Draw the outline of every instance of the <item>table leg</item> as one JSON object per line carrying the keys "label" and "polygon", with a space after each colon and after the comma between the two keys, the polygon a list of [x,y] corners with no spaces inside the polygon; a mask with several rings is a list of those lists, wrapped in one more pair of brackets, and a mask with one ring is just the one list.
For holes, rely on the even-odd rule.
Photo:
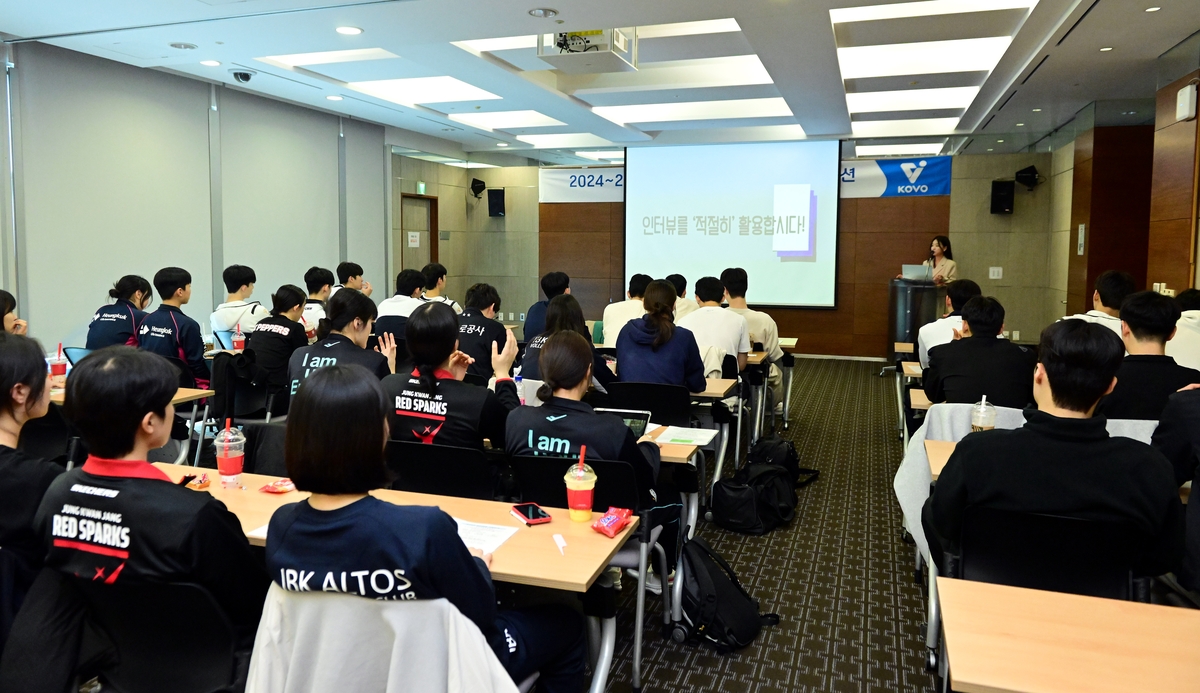
{"label": "table leg", "polygon": [[604,693],[607,687],[607,682],[612,662],[615,645],[615,617],[604,618],[601,624],[601,636],[599,650],[596,663],[593,669],[593,676],[591,685],[588,693]]}
{"label": "table leg", "polygon": [[184,441],[180,442],[180,452],[174,464],[186,464],[191,442],[191,436],[194,431],[194,425],[196,420],[197,408],[193,407],[192,413],[188,425],[188,434]]}
{"label": "table leg", "polygon": [[898,439],[904,440],[904,431],[906,427],[904,411],[903,392],[903,382],[901,366],[896,365],[896,375],[895,380],[898,411]]}
{"label": "table leg", "polygon": [[198,467],[199,459],[202,449],[207,419],[207,415],[209,411],[209,405],[205,404],[203,411],[203,414],[201,420],[201,429],[198,436],[193,466]]}
{"label": "table leg", "polygon": [[790,405],[791,387],[793,372],[793,366],[782,367],[783,373],[783,385],[784,389],[783,408],[783,426],[784,430],[788,430],[790,417]]}
{"label": "table leg", "polygon": [[700,487],[704,489],[704,504],[707,506],[708,501],[711,497],[711,489],[722,476],[725,456],[727,452],[729,439],[729,423],[719,425],[721,442],[717,449],[718,451],[714,472],[712,487],[706,485],[703,475],[700,480]]}

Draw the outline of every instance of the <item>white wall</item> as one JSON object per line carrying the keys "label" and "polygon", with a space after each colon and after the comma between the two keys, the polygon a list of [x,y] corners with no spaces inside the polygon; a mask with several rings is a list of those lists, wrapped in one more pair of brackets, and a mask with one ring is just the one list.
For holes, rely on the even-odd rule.
{"label": "white wall", "polygon": [[385,146],[383,128],[356,121],[345,121],[343,130],[346,144],[347,230],[348,251],[346,259],[363,266],[366,279],[376,287],[372,297],[378,302],[391,295],[392,282],[387,275],[387,180],[386,163],[389,156],[389,148]]}

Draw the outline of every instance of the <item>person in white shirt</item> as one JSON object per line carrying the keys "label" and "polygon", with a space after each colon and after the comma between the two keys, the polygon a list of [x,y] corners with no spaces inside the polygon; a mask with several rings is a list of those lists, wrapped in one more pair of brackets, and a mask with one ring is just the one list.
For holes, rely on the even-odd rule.
{"label": "person in white shirt", "polygon": [[252,268],[240,265],[231,265],[224,270],[222,277],[228,292],[227,301],[219,305],[210,317],[210,323],[214,332],[223,331],[236,331],[240,328],[242,334],[248,334],[259,321],[269,316],[270,312],[258,302],[247,300],[253,293],[256,276]]}
{"label": "person in white shirt", "polygon": [[1166,355],[1171,356],[1179,365],[1200,370],[1200,290],[1192,288],[1182,292],[1174,299],[1181,311],[1181,316],[1177,323],[1175,336],[1166,343]]}
{"label": "person in white shirt", "polygon": [[716,277],[703,277],[695,283],[695,300],[698,308],[681,319],[677,319],[677,325],[692,331],[698,346],[703,350],[706,347],[713,347],[723,350],[726,355],[734,355],[737,360],[739,372],[745,369],[750,348],[749,328],[746,318],[735,312],[728,311],[720,306],[726,289]]}
{"label": "person in white shirt", "polygon": [[773,318],[767,313],[750,309],[745,298],[748,288],[748,274],[743,268],[728,268],[722,272],[720,280],[724,288],[724,297],[730,311],[737,313],[746,319],[749,330],[751,344],[758,343],[762,344],[770,365],[767,382],[771,389],[777,411],[782,413],[783,392],[781,367],[777,364],[783,357],[784,353],[779,343],[778,327]]}
{"label": "person in white shirt", "polygon": [[687,282],[686,278],[679,274],[671,274],[666,277],[666,281],[672,284],[676,289],[678,297],[674,306],[675,312],[675,320],[677,325],[680,319],[698,309],[698,304],[687,297]]}
{"label": "person in white shirt", "polygon": [[975,282],[967,279],[959,279],[948,283],[945,302],[947,314],[939,319],[920,327],[918,334],[918,357],[922,369],[929,368],[929,349],[955,340],[955,332],[962,333],[962,324],[961,309],[971,297],[982,295],[980,286]]}
{"label": "person in white shirt", "polygon": [[406,269],[397,275],[395,286],[396,291],[395,295],[381,302],[378,307],[378,316],[375,322],[374,335],[379,336],[386,332],[391,334],[396,341],[404,340],[407,320],[416,309],[427,302],[421,299],[421,293],[426,284],[426,276],[418,270]]}
{"label": "person in white shirt", "polygon": [[1138,290],[1131,275],[1123,271],[1109,270],[1099,275],[1095,283],[1093,298],[1093,309],[1085,313],[1068,316],[1061,319],[1081,319],[1086,321],[1104,325],[1121,337],[1120,307],[1126,298]]}
{"label": "person in white shirt", "polygon": [[632,320],[639,319],[646,313],[642,299],[646,288],[653,279],[649,276],[644,274],[636,274],[631,277],[628,288],[628,300],[612,303],[605,307],[602,318],[603,347],[615,348],[618,336],[625,325]]}
{"label": "person in white shirt", "polygon": [[314,343],[317,338],[316,333],[321,319],[326,317],[325,304],[331,293],[334,277],[330,270],[315,266],[305,272],[304,279],[306,288],[309,293],[300,321],[304,328],[310,344]]}
{"label": "person in white shirt", "polygon": [[447,304],[458,314],[463,313],[463,307],[452,299],[444,295],[446,281],[447,269],[439,263],[428,263],[421,271],[425,279],[424,292],[420,298],[426,302],[439,302]]}
{"label": "person in white shirt", "polygon": [[364,279],[364,271],[361,265],[353,262],[341,262],[336,269],[339,284],[331,287],[329,298],[342,288],[349,288],[357,290],[370,297],[373,290],[371,284]]}

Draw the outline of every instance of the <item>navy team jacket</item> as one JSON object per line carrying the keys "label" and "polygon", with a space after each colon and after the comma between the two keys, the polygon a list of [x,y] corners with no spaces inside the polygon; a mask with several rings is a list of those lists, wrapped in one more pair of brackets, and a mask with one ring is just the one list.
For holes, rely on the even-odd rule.
{"label": "navy team jacket", "polygon": [[200,388],[206,388],[210,380],[210,369],[204,357],[204,344],[198,323],[174,306],[163,304],[157,310],[146,315],[138,332],[138,347],[163,356],[178,359],[186,363]]}
{"label": "navy team jacket", "polygon": [[89,326],[86,349],[95,350],[115,345],[138,346],[137,331],[148,314],[136,308],[131,301],[119,299],[113,304],[103,306],[96,311]]}

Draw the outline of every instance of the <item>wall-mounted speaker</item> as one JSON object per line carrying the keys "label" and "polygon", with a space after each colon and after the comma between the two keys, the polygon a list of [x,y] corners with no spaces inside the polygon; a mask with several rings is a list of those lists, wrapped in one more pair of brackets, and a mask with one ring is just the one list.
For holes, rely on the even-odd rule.
{"label": "wall-mounted speaker", "polygon": [[1012,214],[1014,209],[1015,187],[1015,181],[993,181],[991,189],[991,203],[990,210],[992,214]]}
{"label": "wall-mounted speaker", "polygon": [[488,208],[489,216],[494,217],[501,217],[505,216],[505,192],[503,188],[500,189],[491,189],[487,190],[488,196]]}
{"label": "wall-mounted speaker", "polygon": [[479,198],[486,188],[486,183],[479,179],[473,178],[470,185],[470,191],[474,197]]}

